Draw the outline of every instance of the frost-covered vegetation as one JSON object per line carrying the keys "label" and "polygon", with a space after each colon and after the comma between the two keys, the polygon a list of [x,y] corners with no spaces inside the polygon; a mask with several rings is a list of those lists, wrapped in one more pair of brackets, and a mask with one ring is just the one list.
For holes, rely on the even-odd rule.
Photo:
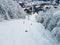
{"label": "frost-covered vegetation", "polygon": [[26,13],[24,12],[22,8],[17,4],[19,3],[12,1],[14,0],[0,0],[0,21],[4,20],[15,19],[21,18],[25,18]]}
{"label": "frost-covered vegetation", "polygon": [[45,12],[41,12],[41,10],[38,14],[38,16],[36,16],[36,18],[37,22],[38,22],[42,23],[46,30],[47,28],[50,32],[51,30],[51,32],[54,36],[55,37],[56,37],[59,42],[60,40],[60,6],[59,4],[57,8],[55,8],[51,7],[50,9]]}

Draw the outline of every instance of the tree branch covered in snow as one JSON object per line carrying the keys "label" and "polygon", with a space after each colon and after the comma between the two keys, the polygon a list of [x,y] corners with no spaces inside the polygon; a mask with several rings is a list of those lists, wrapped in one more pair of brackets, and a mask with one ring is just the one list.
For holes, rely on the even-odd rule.
{"label": "tree branch covered in snow", "polygon": [[25,18],[26,14],[23,10],[19,5],[18,3],[13,1],[14,0],[0,0],[0,18],[1,16],[0,20],[4,20],[15,19],[21,18]]}
{"label": "tree branch covered in snow", "polygon": [[45,28],[46,29],[47,29],[52,32],[53,36],[54,34],[54,38],[55,36],[59,42],[60,40],[60,10],[59,6],[60,8],[60,4],[57,9],[54,9],[52,6],[51,9],[50,9],[46,12],[41,12],[41,10],[38,14],[40,15],[36,16],[37,23],[38,22],[42,23]]}

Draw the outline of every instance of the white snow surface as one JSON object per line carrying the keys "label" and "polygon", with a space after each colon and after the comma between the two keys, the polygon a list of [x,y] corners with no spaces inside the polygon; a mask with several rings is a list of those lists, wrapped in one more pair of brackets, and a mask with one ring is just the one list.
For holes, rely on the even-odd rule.
{"label": "white snow surface", "polygon": [[19,19],[17,20],[5,22],[3,22],[1,23],[0,21],[0,45],[59,45],[55,42],[57,41],[53,39],[50,32],[47,30],[45,30],[42,24],[29,20],[25,19]]}

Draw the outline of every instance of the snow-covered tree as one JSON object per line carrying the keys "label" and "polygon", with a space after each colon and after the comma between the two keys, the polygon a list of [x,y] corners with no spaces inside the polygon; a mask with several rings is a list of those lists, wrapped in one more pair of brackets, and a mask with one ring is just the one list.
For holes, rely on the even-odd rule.
{"label": "snow-covered tree", "polygon": [[[44,25],[45,29],[48,29],[49,31],[51,31],[52,34],[53,36],[53,37],[56,37],[57,40],[60,42],[60,5],[58,6],[57,9],[54,9],[53,7],[45,12],[40,12],[38,13],[40,15],[36,16],[36,20],[37,20],[37,22],[40,22],[41,23],[42,22],[42,24]],[[43,21],[43,22],[42,21]]]}
{"label": "snow-covered tree", "polygon": [[[10,19],[16,19],[21,18],[25,18],[26,14],[23,9],[19,6],[20,5],[12,0],[0,0],[0,6],[1,4],[0,8],[1,6],[0,10],[2,10],[0,12],[4,11],[3,12],[4,14],[3,15],[5,16],[2,16],[2,13],[0,13],[0,14],[2,17],[3,18],[7,17],[5,18]],[[3,9],[1,9],[1,8],[2,8]]]}
{"label": "snow-covered tree", "polygon": [[[60,11],[58,11],[59,10],[59,8],[55,9],[54,7],[51,7],[52,8],[46,11],[46,12],[42,12],[41,11],[38,13],[40,15],[36,16],[36,20],[41,23],[42,22],[42,23],[46,29],[50,30],[51,32],[53,28],[57,26],[57,23],[59,21],[60,15],[59,13],[60,13]],[[59,7],[59,6],[58,6]],[[43,22],[42,21],[43,21]]]}

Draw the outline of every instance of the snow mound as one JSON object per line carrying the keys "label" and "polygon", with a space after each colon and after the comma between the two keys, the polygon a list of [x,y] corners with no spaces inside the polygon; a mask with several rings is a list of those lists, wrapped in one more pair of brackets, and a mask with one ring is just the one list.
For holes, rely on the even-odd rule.
{"label": "snow mound", "polygon": [[18,19],[20,20],[10,21],[1,23],[0,21],[0,45],[57,45],[55,41],[57,41],[52,39],[54,38],[52,38],[49,31],[45,30],[43,26],[41,26],[43,25],[39,23],[26,20]]}

